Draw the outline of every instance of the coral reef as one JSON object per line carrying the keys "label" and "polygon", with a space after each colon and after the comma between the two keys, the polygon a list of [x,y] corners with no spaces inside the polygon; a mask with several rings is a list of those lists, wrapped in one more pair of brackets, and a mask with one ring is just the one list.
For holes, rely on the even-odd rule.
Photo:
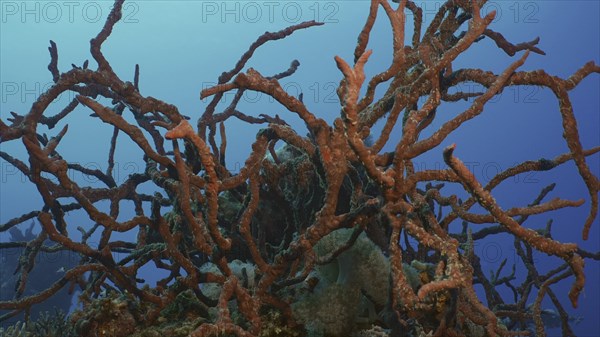
{"label": "coral reef", "polygon": [[74,337],[78,336],[75,331],[74,326],[69,321],[64,312],[60,310],[57,310],[52,313],[48,312],[42,312],[37,319],[33,320],[31,319],[26,323],[20,321],[6,328],[0,328],[0,336],[7,337],[37,337],[41,336],[48,337]]}
{"label": "coral reef", "polygon": [[[307,279],[309,285],[303,285],[291,301],[294,317],[316,335],[326,335],[347,336],[360,327],[370,327],[377,319],[377,313],[386,305],[389,292],[389,262],[378,247],[362,232],[351,247],[337,256],[329,263],[317,266]],[[321,259],[334,253],[343,243],[347,242],[353,233],[352,229],[340,229],[325,236],[314,248],[317,257]],[[317,282],[312,288],[310,282]]]}
{"label": "coral reef", "polygon": [[[552,310],[565,336],[573,336],[571,318],[551,287],[562,280],[571,279],[570,304],[575,307],[585,286],[584,261],[599,260],[600,255],[552,237],[550,225],[537,230],[523,224],[531,216],[583,205],[584,200],[546,199],[555,186],[545,187],[529,205],[504,210],[493,197],[496,186],[520,173],[551,170],[565,163],[572,162],[589,193],[589,212],[581,231],[586,241],[598,211],[599,181],[586,162],[586,157],[597,155],[600,147],[583,148],[569,94],[587,76],[600,72],[600,67],[591,61],[565,79],[540,71],[518,71],[531,53],[544,54],[535,41],[513,44],[491,28],[495,13],[480,14],[484,0],[450,0],[441,5],[432,21],[425,28],[422,10],[412,1],[373,0],[351,62],[335,57],[343,77],[337,89],[341,115],[330,124],[312,112],[302,100],[285,92],[279,81],[294,74],[301,63],[294,60],[286,71],[269,76],[247,66],[254,52],[264,44],[321,24],[312,20],[259,36],[230,71],[222,72],[217,85],[201,91],[200,98],[210,100],[203,114],[192,122],[170,103],[140,93],[140,68],[136,65],[133,82],[121,80],[101,50],[122,17],[123,0],[116,1],[101,31],[89,43],[96,69],[88,62],[62,73],[58,67],[58,46],[51,40],[49,69],[55,84],[37,98],[29,111],[0,122],[0,142],[21,141],[27,150],[28,163],[0,150],[0,157],[21,171],[37,189],[45,206],[0,225],[1,233],[35,217],[41,232],[23,245],[14,297],[0,301],[1,321],[32,309],[66,288],[80,288],[82,308],[68,318],[78,335],[85,336],[362,336],[545,336],[544,317]],[[443,152],[445,168],[418,170],[414,160],[442,144],[466,122],[480,115],[489,101],[509,87],[527,85],[547,88],[556,96],[568,152],[551,159],[531,159],[498,173],[484,186],[454,153],[461,144],[447,146]],[[69,116],[77,109],[91,112],[90,117],[113,128],[106,171],[88,169],[63,157],[59,152],[62,141],[68,141]],[[527,275],[519,284],[514,274],[504,274],[505,260],[491,276],[486,276],[474,248],[477,241],[497,235],[510,235]],[[23,292],[40,251],[77,253],[81,259],[50,286],[31,294]],[[454,60],[475,44],[492,40],[505,55],[520,55],[500,73],[469,68],[455,69]],[[235,173],[226,168],[227,126],[233,119],[265,127],[257,133],[243,167]],[[373,28],[380,15],[386,15],[393,35],[392,62],[386,70],[368,79],[364,70],[372,51],[366,49]],[[237,109],[244,91],[263,92],[305,123],[309,135],[302,136],[277,114],[250,115]],[[120,183],[112,176],[118,137],[129,138],[146,167]],[[74,210],[85,212],[94,225],[89,228],[79,227],[80,240],[65,213]],[[466,99],[470,106],[437,124],[438,109]],[[64,91],[77,95],[63,110],[51,116],[47,108]],[[534,264],[534,252],[544,253],[558,261],[554,270],[542,271]],[[86,186],[72,180],[71,171],[95,178],[104,186]],[[141,278],[142,270],[151,268],[164,277],[149,285]],[[444,191],[445,183],[462,187],[468,196],[465,200]],[[456,90],[464,82],[476,82],[486,89],[481,93]],[[406,12],[412,13],[414,34],[405,37]],[[28,325],[20,323],[6,331],[21,337]],[[223,111],[216,110],[228,92],[236,93]],[[127,216],[121,209],[123,202],[134,204],[135,215]],[[134,242],[120,240],[122,233],[136,233]],[[390,144],[392,129],[401,132],[397,144]],[[41,129],[62,128],[50,138]],[[513,295],[509,300],[498,291],[502,286]],[[13,243],[0,243],[0,250],[13,248]],[[376,122],[384,126],[379,134],[374,134]],[[542,308],[545,298],[554,308]],[[462,222],[462,230],[450,226]],[[100,242],[89,243],[94,234]],[[474,289],[480,286],[484,299]]]}

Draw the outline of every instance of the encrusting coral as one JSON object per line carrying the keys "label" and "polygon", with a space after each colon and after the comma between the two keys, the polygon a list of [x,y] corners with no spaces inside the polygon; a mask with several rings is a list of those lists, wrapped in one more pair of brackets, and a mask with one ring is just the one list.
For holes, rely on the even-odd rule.
{"label": "encrusting coral", "polygon": [[[362,233],[350,248],[337,256],[329,263],[317,266],[308,279],[317,284],[303,291],[299,291],[292,303],[292,309],[297,320],[307,326],[307,330],[316,330],[327,335],[340,336],[347,336],[359,326],[370,327],[377,318],[377,312],[386,305],[389,292],[389,263],[381,250]],[[333,253],[344,243],[349,239],[352,233],[352,229],[341,229],[327,235],[314,247],[317,257],[322,258]]]}
{"label": "encrusting coral", "polygon": [[[0,225],[0,233],[36,217],[41,233],[25,244],[28,255],[20,259],[19,285],[13,299],[0,301],[1,321],[43,302],[64,287],[80,288],[83,308],[69,318],[81,336],[352,336],[508,336],[545,335],[542,302],[548,298],[558,316],[563,335],[573,336],[568,313],[553,290],[553,285],[567,278],[573,279],[569,299],[575,308],[585,285],[584,262],[600,259],[599,255],[551,236],[551,227],[535,230],[523,225],[529,217],[583,204],[584,200],[546,199],[555,186],[545,187],[529,205],[504,210],[494,197],[494,188],[520,173],[549,170],[571,161],[587,189],[591,207],[582,228],[586,240],[597,215],[600,183],[585,160],[597,154],[600,147],[583,148],[569,94],[583,79],[600,71],[600,67],[591,61],[565,80],[541,70],[519,71],[531,53],[545,54],[537,45],[539,39],[514,45],[492,29],[495,13],[480,14],[485,0],[450,0],[443,3],[425,28],[422,10],[413,1],[372,0],[367,19],[359,35],[353,60],[334,59],[343,77],[336,91],[341,103],[340,116],[330,124],[312,112],[302,99],[287,93],[278,81],[294,74],[300,65],[295,59],[286,71],[268,76],[246,65],[259,46],[321,24],[312,20],[260,36],[230,71],[223,72],[214,86],[201,91],[200,98],[210,100],[203,114],[190,121],[175,106],[140,92],[140,69],[136,65],[133,82],[121,80],[101,50],[122,17],[123,0],[116,1],[100,33],[91,40],[90,53],[98,67],[92,70],[88,62],[62,73],[58,68],[58,46],[51,40],[49,69],[55,83],[22,115],[11,111],[10,126],[0,119],[0,142],[21,141],[27,150],[28,163],[0,150],[0,157],[21,171],[37,189],[45,206]],[[456,155],[461,143],[444,148],[445,168],[419,170],[414,163],[421,155],[439,147],[466,122],[482,114],[487,103],[508,87],[528,85],[548,88],[556,97],[568,152],[551,159],[535,159],[515,165],[482,184]],[[59,154],[61,141],[69,141],[67,119],[77,109],[91,111],[91,117],[113,129],[106,171],[86,169]],[[22,297],[38,251],[51,251],[44,243],[46,239],[81,256],[80,262],[47,289]],[[497,271],[487,276],[474,249],[476,243],[496,235],[509,235],[527,275],[519,285],[514,272],[506,276],[504,260]],[[226,168],[227,127],[233,119],[263,127],[252,141],[251,151],[240,170],[234,173]],[[474,44],[491,42],[503,53],[517,58],[500,73],[470,68],[457,69],[453,62]],[[375,23],[382,14],[386,17],[393,35],[392,61],[384,71],[367,79],[364,69],[373,51],[366,49]],[[119,137],[130,138],[146,167],[119,183],[113,176],[115,151]],[[255,116],[237,110],[244,91],[263,92],[287,110],[284,116],[266,113]],[[83,211],[95,225],[79,229],[83,238],[73,238],[74,224],[64,215],[71,210]],[[435,124],[438,109],[465,99],[468,108]],[[60,113],[50,116],[47,107],[64,92],[76,92],[76,96]],[[558,261],[554,270],[540,271],[534,263],[534,252],[543,252]],[[70,178],[73,171],[98,179],[104,186],[84,186]],[[305,137],[284,122],[287,115],[301,118],[309,132]],[[145,268],[154,268],[162,278],[150,285],[140,278]],[[445,183],[463,187],[467,199],[444,192]],[[466,81],[480,84],[483,92],[456,91]],[[414,35],[405,37],[406,13],[412,13]],[[119,205],[124,201],[134,204],[135,215],[128,217]],[[217,111],[227,92],[236,93],[223,111]],[[52,138],[41,133],[43,128],[62,127]],[[117,239],[122,233],[137,233],[135,242]],[[401,131],[398,143],[390,143],[393,129]],[[501,287],[513,295],[509,300],[499,292]],[[450,225],[463,222],[462,230],[452,230]],[[479,298],[474,286],[481,286],[484,298]],[[100,238],[98,244],[89,243],[93,234]],[[379,134],[374,133],[377,122],[384,126]],[[0,243],[0,249],[10,249],[10,243]],[[21,324],[9,331],[23,331]]]}

